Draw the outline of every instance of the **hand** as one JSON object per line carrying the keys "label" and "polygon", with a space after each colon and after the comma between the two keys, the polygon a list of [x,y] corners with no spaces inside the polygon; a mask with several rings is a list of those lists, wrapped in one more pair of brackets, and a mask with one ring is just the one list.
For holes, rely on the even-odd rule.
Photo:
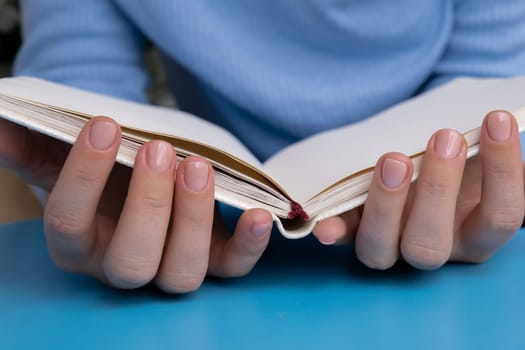
{"label": "hand", "polygon": [[183,293],[198,289],[207,273],[222,277],[240,276],[249,272],[267,246],[272,224],[272,217],[268,212],[258,209],[246,211],[239,219],[234,233],[231,237],[218,215],[214,218],[214,176],[210,164],[201,157],[189,157],[176,166],[176,156],[172,146],[159,140],[146,143],[138,152],[133,170],[114,163],[120,142],[120,127],[109,118],[99,117],[90,121],[83,129],[73,147],[5,121],[0,121],[0,166],[5,166],[16,172],[27,181],[51,190],[44,211],[44,223],[49,252],[54,262],[63,269],[91,275],[117,288],[136,288],[153,281],[163,290],[172,293]]}
{"label": "hand", "polygon": [[411,187],[410,180],[413,170],[410,158],[398,153],[388,153],[378,161],[372,184],[364,208],[353,210],[341,216],[328,219],[317,224],[313,231],[321,242],[330,243],[343,242],[355,238],[356,255],[360,261],[371,268],[382,269],[390,268],[400,257],[418,269],[436,269],[448,261],[483,262],[493,255],[520,227],[525,212],[524,195],[524,174],[518,130],[515,120],[509,112],[495,111],[488,114],[483,123],[480,139],[480,154],[466,162],[466,145],[462,136],[453,130],[440,130],[430,138],[423,160],[418,180]]}

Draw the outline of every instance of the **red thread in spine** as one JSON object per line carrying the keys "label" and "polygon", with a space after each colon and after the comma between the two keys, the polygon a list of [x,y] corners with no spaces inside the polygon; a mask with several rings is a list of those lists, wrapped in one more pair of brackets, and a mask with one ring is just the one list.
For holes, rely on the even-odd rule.
{"label": "red thread in spine", "polygon": [[294,201],[290,202],[291,209],[288,215],[288,219],[293,219],[297,217],[299,217],[304,220],[309,220],[309,217],[300,204]]}

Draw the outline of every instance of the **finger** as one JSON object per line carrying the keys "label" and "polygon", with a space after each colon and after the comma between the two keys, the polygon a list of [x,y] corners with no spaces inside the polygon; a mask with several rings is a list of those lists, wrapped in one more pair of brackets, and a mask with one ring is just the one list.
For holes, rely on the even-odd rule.
{"label": "finger", "polygon": [[387,269],[394,265],[398,258],[400,236],[403,212],[412,176],[412,164],[410,159],[402,154],[390,153],[381,158],[376,165],[376,169],[364,208],[355,243],[356,254],[359,260],[369,267],[379,269]]}
{"label": "finger", "polygon": [[160,288],[171,293],[183,293],[193,291],[200,286],[206,274],[209,259],[211,235],[214,209],[214,181],[213,172],[209,162],[197,157],[191,157],[181,162],[177,170],[172,225],[170,230],[167,244],[156,281]]}
{"label": "finger", "polygon": [[319,222],[314,226],[313,233],[319,242],[325,245],[341,245],[353,241],[360,221],[362,208],[361,206],[338,216],[330,217]]}
{"label": "finger", "polygon": [[451,130],[439,130],[430,140],[421,165],[420,175],[416,184],[413,201],[401,239],[401,252],[404,258],[409,264],[422,269],[435,269],[444,264],[450,257],[453,244],[453,235],[456,201],[459,192],[466,155],[466,144],[461,134]]}
{"label": "finger", "polygon": [[27,151],[31,149],[31,136],[28,129],[10,122],[6,120],[0,119],[0,166],[7,167],[12,169],[21,168],[29,163],[28,160],[32,153]]}
{"label": "finger", "polygon": [[458,236],[453,255],[454,259],[478,262],[486,260],[516,232],[522,223],[525,209],[523,187],[523,168],[518,128],[512,115],[503,111],[495,111],[488,114],[483,123],[480,141],[480,154],[482,173],[481,197],[479,205],[475,208],[467,219]]}
{"label": "finger", "polygon": [[172,205],[176,164],[175,152],[170,144],[162,141],[153,141],[144,145],[137,154],[126,200],[114,234],[106,250],[104,260],[104,272],[107,279],[113,286],[120,288],[135,288],[144,285],[152,280],[158,271],[168,228]]}
{"label": "finger", "polygon": [[320,221],[314,226],[313,233],[320,243],[327,245],[332,245],[344,239],[348,232],[345,221],[342,216],[334,216]]}
{"label": "finger", "polygon": [[0,120],[0,167],[5,167],[15,173],[25,181],[50,190],[58,177],[61,168],[66,158],[69,147],[67,144],[38,133],[30,131],[26,128],[14,124],[5,120]]}
{"label": "finger", "polygon": [[86,261],[90,260],[95,241],[95,218],[98,202],[114,163],[120,140],[120,128],[115,122],[108,118],[99,117],[92,120],[83,128],[66,161],[54,188],[49,197],[44,212],[44,223],[46,236],[51,257],[60,266],[66,269],[81,270],[86,266]]}
{"label": "finger", "polygon": [[[263,253],[268,244],[272,227],[272,217],[270,213],[261,209],[251,209],[242,214],[236,226],[233,236],[229,237],[224,226],[221,228],[214,227],[214,235],[210,255],[210,260],[208,272],[212,275],[219,277],[238,277],[248,274],[253,268]],[[221,233],[215,234],[217,229],[223,229]]]}

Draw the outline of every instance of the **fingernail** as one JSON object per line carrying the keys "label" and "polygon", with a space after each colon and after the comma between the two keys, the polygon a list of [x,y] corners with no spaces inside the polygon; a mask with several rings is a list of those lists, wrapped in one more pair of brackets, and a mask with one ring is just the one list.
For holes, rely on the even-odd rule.
{"label": "fingernail", "polygon": [[151,141],[147,146],[146,159],[148,166],[152,169],[160,172],[168,170],[171,165],[173,158],[173,147],[166,142],[162,141]]}
{"label": "fingernail", "polygon": [[335,244],[337,240],[336,239],[328,240],[323,240],[319,239],[320,240],[318,241],[324,245],[331,245]]}
{"label": "fingernail", "polygon": [[437,133],[434,144],[434,150],[440,155],[445,158],[454,158],[458,156],[461,150],[463,142],[463,137],[458,133],[452,130],[444,130]]}
{"label": "fingernail", "polygon": [[511,133],[511,119],[509,115],[500,111],[499,113],[491,113],[488,118],[487,122],[488,126],[488,134],[490,138],[494,141],[499,142],[503,142],[509,140]]}
{"label": "fingernail", "polygon": [[206,187],[208,183],[208,178],[209,168],[208,164],[202,161],[190,161],[185,164],[184,172],[183,174],[184,182],[189,189],[195,192],[199,192],[203,191]]}
{"label": "fingernail", "polygon": [[406,163],[394,159],[386,158],[383,162],[381,175],[384,185],[392,189],[400,186],[403,182],[406,176],[408,168]]}
{"label": "fingernail", "polygon": [[251,227],[251,232],[254,236],[259,237],[261,237],[265,235],[270,229],[270,224],[266,223],[256,223],[258,224],[253,224]]}
{"label": "fingernail", "polygon": [[89,141],[92,147],[98,150],[105,150],[111,147],[114,142],[117,132],[117,128],[113,123],[106,121],[102,120],[98,120],[91,125],[89,137]]}

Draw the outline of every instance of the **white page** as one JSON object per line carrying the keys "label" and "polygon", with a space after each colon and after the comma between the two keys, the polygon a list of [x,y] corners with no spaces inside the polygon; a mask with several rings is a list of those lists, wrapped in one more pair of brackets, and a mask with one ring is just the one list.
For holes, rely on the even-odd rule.
{"label": "white page", "polygon": [[14,96],[95,116],[102,115],[113,118],[121,125],[156,133],[171,135],[195,141],[220,149],[233,155],[249,164],[259,168],[261,164],[240,141],[227,131],[214,124],[181,111],[131,102],[73,88],[30,77],[0,78],[0,93]]}
{"label": "white page", "polygon": [[452,128],[463,133],[480,126],[485,115],[490,111],[496,109],[503,109],[514,111],[525,105],[525,76],[511,79],[459,79],[411,100],[398,105],[364,121],[345,127],[313,136],[285,149],[268,160],[264,165],[267,172],[281,183],[295,200],[304,203],[313,196],[334,183],[360,170],[374,166],[378,158],[388,152],[395,151],[410,155],[424,151],[429,138],[437,130],[443,128]]}

